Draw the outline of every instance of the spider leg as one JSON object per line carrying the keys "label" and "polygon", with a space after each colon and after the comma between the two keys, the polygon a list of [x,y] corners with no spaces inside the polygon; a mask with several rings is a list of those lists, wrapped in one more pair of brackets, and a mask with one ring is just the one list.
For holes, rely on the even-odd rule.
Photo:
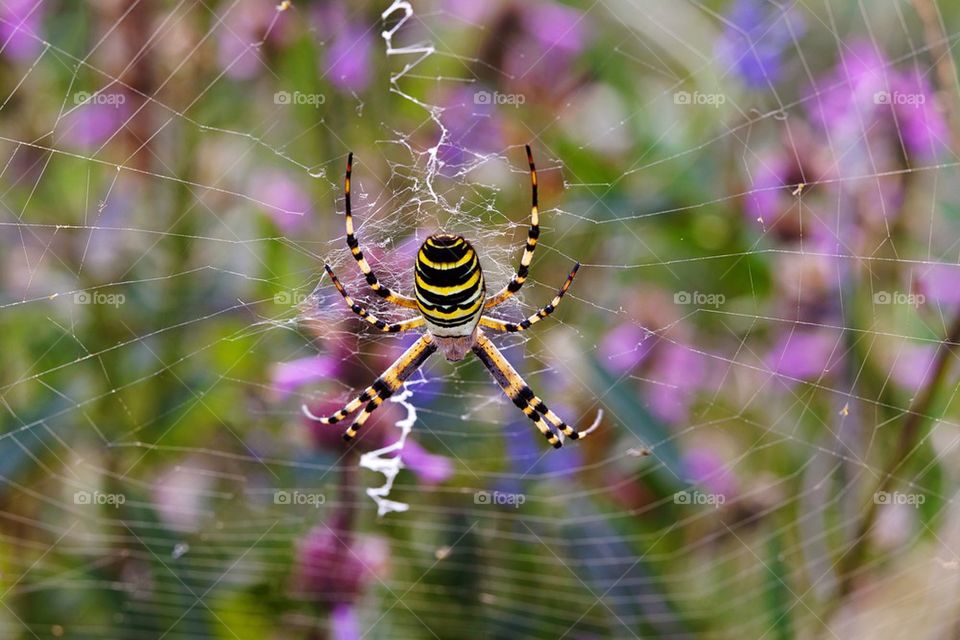
{"label": "spider leg", "polygon": [[347,292],[329,264],[324,266],[334,285],[352,311],[360,317],[378,329],[383,332],[398,333],[421,326],[425,323],[424,317],[420,316],[397,323],[388,323],[379,319],[368,311],[364,306],[356,302]]}
{"label": "spider leg", "polygon": [[580,263],[577,262],[569,274],[566,280],[550,303],[541,308],[534,314],[518,323],[514,323],[484,316],[480,320],[480,325],[485,328],[488,328],[501,333],[510,332],[518,332],[526,330],[527,328],[552,314],[560,303],[573,281],[580,267]]}
{"label": "spider leg", "polygon": [[538,190],[537,175],[530,146],[526,144],[526,152],[530,170],[532,200],[531,211],[531,223],[525,248],[517,272],[510,282],[494,295],[486,300],[484,308],[488,309],[497,306],[515,294],[523,285],[527,277],[539,236]]}
{"label": "spider leg", "polygon": [[351,180],[353,155],[351,151],[348,156],[344,186],[345,198],[345,215],[346,237],[347,244],[354,258],[365,277],[368,284],[374,292],[391,303],[406,308],[417,308],[415,300],[404,295],[395,292],[381,284],[364,256],[354,232],[354,228],[351,205]]}
{"label": "spider leg", "polygon": [[566,424],[537,397],[526,383],[502,354],[485,335],[479,333],[473,351],[490,372],[503,391],[524,414],[532,420],[551,446],[559,449],[563,443],[544,421],[541,416],[545,417],[566,436],[575,439],[583,438],[594,430],[599,422],[599,417],[588,430],[579,431]]}
{"label": "spider leg", "polygon": [[369,417],[383,402],[394,394],[402,385],[437,349],[430,334],[425,334],[403,353],[391,366],[357,397],[338,411],[328,417],[315,416],[306,405],[302,405],[302,412],[309,418],[324,424],[333,424],[342,420],[365,404],[367,405],[343,435],[344,440],[351,441]]}

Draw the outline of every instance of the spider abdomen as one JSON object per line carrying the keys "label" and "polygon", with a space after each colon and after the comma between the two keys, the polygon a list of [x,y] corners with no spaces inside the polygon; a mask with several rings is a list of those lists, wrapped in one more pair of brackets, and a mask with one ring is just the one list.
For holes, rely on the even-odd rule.
{"label": "spider abdomen", "polygon": [[432,333],[443,337],[472,335],[480,319],[485,299],[485,283],[477,254],[469,242],[460,236],[441,234],[428,237],[418,251],[415,274],[415,294],[418,308]]}

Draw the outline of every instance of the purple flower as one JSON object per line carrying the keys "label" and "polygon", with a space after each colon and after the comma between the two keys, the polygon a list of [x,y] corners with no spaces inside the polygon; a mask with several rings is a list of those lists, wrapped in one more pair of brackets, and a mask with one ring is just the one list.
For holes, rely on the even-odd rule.
{"label": "purple flower", "polygon": [[45,11],[44,0],[3,0],[0,4],[0,53],[14,60],[27,60],[35,58],[44,45],[40,38],[40,27]]}
{"label": "purple flower", "polygon": [[765,228],[770,226],[779,219],[789,205],[784,192],[788,186],[788,182],[794,173],[795,164],[786,155],[774,154],[768,154],[761,157],[751,172],[752,181],[745,203],[745,212],[750,222],[760,222]]}
{"label": "purple flower", "polygon": [[490,15],[491,11],[495,9],[495,4],[487,2],[477,2],[477,0],[443,0],[442,5],[444,14],[450,15],[454,21],[461,24],[465,22],[479,25],[485,19]]}
{"label": "purple flower", "polygon": [[252,192],[256,198],[267,205],[267,212],[284,234],[291,233],[301,228],[309,221],[311,210],[311,201],[309,195],[300,187],[299,183],[291,178],[287,173],[276,170],[268,170],[254,174]]}
{"label": "purple flower", "polygon": [[811,120],[829,134],[835,149],[844,149],[840,168],[847,175],[868,175],[886,169],[900,149],[901,144],[909,154],[922,159],[930,158],[947,150],[947,125],[937,105],[934,94],[925,80],[913,72],[901,72],[892,67],[871,43],[858,42],[847,47],[835,69],[818,80],[806,102],[809,107]]}
{"label": "purple flower", "polygon": [[960,280],[960,265],[943,263],[922,266],[916,270],[914,275],[917,292],[925,297],[924,302],[932,302],[946,306],[960,306],[960,289],[957,285]]}
{"label": "purple flower", "polygon": [[404,466],[414,472],[420,481],[428,485],[433,485],[443,483],[453,475],[453,465],[449,458],[430,453],[415,441],[407,439],[402,454]]}
{"label": "purple flower", "polygon": [[838,364],[843,351],[842,334],[832,329],[798,327],[784,333],[766,358],[767,365],[774,373],[795,379],[814,380],[826,375],[832,367]]}
{"label": "purple flower", "polygon": [[554,54],[576,54],[582,51],[586,43],[588,34],[585,14],[575,9],[551,2],[532,2],[526,5],[523,19],[526,29],[541,46],[545,55]]}
{"label": "purple flower", "polygon": [[926,386],[931,380],[938,351],[937,346],[925,345],[904,344],[897,355],[891,369],[891,376],[898,384],[906,389],[918,390]]}
{"label": "purple flower", "polygon": [[891,79],[890,108],[895,114],[900,136],[907,151],[919,159],[931,159],[941,155],[949,150],[949,132],[945,117],[938,108],[935,94],[926,78],[920,75],[914,70],[895,76]]}
{"label": "purple flower", "polygon": [[250,79],[259,73],[266,66],[262,58],[262,47],[257,45],[265,39],[279,40],[284,37],[284,13],[278,14],[275,3],[258,0],[241,0],[235,4],[231,5],[228,11],[222,18],[223,23],[217,30],[217,60],[219,65],[229,77],[240,80]]}
{"label": "purple flower", "polygon": [[658,353],[651,367],[649,378],[653,383],[648,394],[651,410],[661,419],[676,423],[685,421],[688,416],[693,393],[697,390],[706,378],[706,363],[702,355],[681,345],[670,343],[664,343]]}
{"label": "purple flower", "polygon": [[153,502],[166,527],[174,531],[187,532],[196,531],[211,513],[207,507],[207,501],[210,494],[212,482],[211,476],[204,472],[202,464],[191,459],[182,459],[154,479],[151,488]]}
{"label": "purple flower", "polygon": [[336,375],[340,367],[340,361],[329,356],[309,356],[292,361],[273,364],[271,372],[271,387],[277,400],[284,399],[301,387]]}
{"label": "purple flower", "polygon": [[355,640],[363,635],[361,629],[355,606],[346,604],[336,604],[333,609],[330,616],[330,636],[331,640]]}
{"label": "purple flower", "polygon": [[520,16],[522,31],[512,41],[503,58],[503,69],[515,90],[524,91],[532,86],[551,95],[562,79],[571,76],[571,66],[577,55],[582,52],[590,38],[590,29],[584,13],[578,10],[550,2],[537,1],[523,4]]}
{"label": "purple flower", "polygon": [[634,369],[644,361],[653,348],[656,341],[655,336],[645,329],[629,321],[622,323],[605,335],[599,347],[600,361],[602,365],[613,373],[622,374]]}
{"label": "purple flower", "polygon": [[[385,571],[388,553],[385,543],[375,538],[357,539],[355,535],[343,528],[342,518],[337,513],[328,524],[320,524],[312,528],[297,545],[294,582],[297,593],[317,605],[327,607],[334,611],[343,606],[351,606],[356,602],[371,579]],[[347,620],[343,618],[342,623],[347,626]],[[345,615],[342,609],[338,615]]]}
{"label": "purple flower", "polygon": [[781,60],[782,53],[792,42],[794,36],[798,37],[804,32],[804,23],[796,13],[769,0],[736,0],[726,15],[727,26],[716,47],[717,56],[725,64],[751,88],[761,88],[777,83],[781,76],[782,65]]}
{"label": "purple flower", "polygon": [[496,115],[496,108],[491,102],[476,99],[485,92],[488,96],[491,92],[476,84],[473,88],[460,87],[443,97],[441,102],[443,107],[440,117],[440,121],[447,131],[447,138],[438,151],[438,156],[444,165],[442,173],[448,176],[456,175],[460,171],[471,167],[479,159],[490,153],[503,148],[503,143],[500,118]]}
{"label": "purple flower", "polygon": [[744,212],[751,224],[761,226],[765,233],[782,242],[807,241],[814,240],[831,248],[836,244],[835,203],[827,207],[818,206],[819,200],[804,193],[802,201],[794,192],[799,184],[829,181],[832,176],[828,171],[829,161],[824,152],[824,148],[816,142],[812,131],[800,121],[792,126],[793,135],[771,150],[759,152],[750,172],[750,188],[744,199]]}
{"label": "purple flower", "polygon": [[64,116],[58,125],[61,129],[60,134],[62,141],[68,145],[83,151],[91,151],[111,140],[123,129],[129,117],[129,111],[124,94],[101,91],[91,95],[90,99],[75,107]]}
{"label": "purple flower", "polygon": [[714,494],[722,495],[728,498],[735,495],[738,491],[738,483],[736,477],[723,459],[712,449],[704,447],[695,447],[684,454],[682,461],[684,474],[689,482],[700,486]]}
{"label": "purple flower", "polygon": [[348,22],[337,29],[332,42],[325,52],[324,60],[325,76],[335,87],[345,92],[361,92],[368,86],[372,73],[371,61],[374,41],[373,27]]}

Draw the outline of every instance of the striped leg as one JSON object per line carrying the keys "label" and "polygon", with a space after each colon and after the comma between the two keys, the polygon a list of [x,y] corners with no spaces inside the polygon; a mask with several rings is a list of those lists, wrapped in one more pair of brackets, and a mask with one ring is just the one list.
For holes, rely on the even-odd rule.
{"label": "striped leg", "polygon": [[598,427],[601,413],[590,428],[581,432],[567,425],[538,398],[522,378],[487,337],[479,332],[473,351],[490,372],[495,380],[500,385],[504,392],[525,415],[532,420],[551,446],[559,449],[562,445],[562,441],[549,427],[541,416],[545,417],[565,436],[575,439],[583,438]]}
{"label": "striped leg", "polygon": [[385,332],[396,333],[422,326],[425,322],[424,318],[420,316],[397,323],[388,323],[371,314],[366,308],[355,301],[347,292],[332,269],[328,264],[324,266],[333,283],[352,311],[369,323],[381,331]]}
{"label": "striped leg", "polygon": [[494,318],[490,318],[485,316],[480,318],[480,326],[499,332],[517,332],[524,331],[532,325],[547,317],[554,312],[569,288],[580,267],[580,263],[578,261],[569,274],[566,280],[550,303],[541,308],[534,314],[523,320],[519,323],[508,322]]}
{"label": "striped leg", "polygon": [[309,418],[324,424],[335,424],[367,403],[365,408],[343,435],[344,440],[351,441],[369,417],[383,402],[394,394],[402,385],[437,349],[430,334],[424,334],[409,348],[379,377],[356,398],[329,417],[315,416],[306,405],[301,406],[303,413]]}
{"label": "striped leg", "polygon": [[346,240],[352,254],[370,287],[381,297],[394,304],[406,308],[417,308],[416,303],[413,299],[393,291],[381,284],[364,256],[354,232],[354,228],[351,205],[351,182],[353,153],[351,152],[348,157],[345,179],[345,212]]}
{"label": "striped leg", "polygon": [[539,220],[537,175],[530,146],[526,145],[526,151],[530,172],[532,197],[531,216],[531,225],[528,232],[527,242],[516,274],[506,286],[494,295],[487,299],[483,308],[488,309],[499,305],[520,290],[527,277],[539,236]]}

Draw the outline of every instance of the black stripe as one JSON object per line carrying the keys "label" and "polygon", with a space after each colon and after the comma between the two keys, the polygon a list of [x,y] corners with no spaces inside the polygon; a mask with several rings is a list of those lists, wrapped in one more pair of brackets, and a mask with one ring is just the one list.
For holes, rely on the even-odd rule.
{"label": "black stripe", "polygon": [[481,288],[482,284],[479,280],[475,286],[456,294],[439,294],[426,290],[417,290],[417,297],[427,308],[435,308],[441,306],[462,306],[465,308],[470,305],[462,305],[465,301],[471,300],[470,304],[474,303],[471,299]]}
{"label": "black stripe", "polygon": [[436,263],[449,263],[458,261],[473,251],[465,241],[457,246],[449,247],[435,247],[428,244],[424,244],[422,249],[427,259]]}
{"label": "black stripe", "polygon": [[[481,312],[482,308],[455,318],[443,318],[435,316],[432,312],[445,313],[462,312],[477,305],[478,297],[483,298],[485,287],[482,271],[477,254],[470,244],[459,236],[432,236],[421,246],[416,265],[417,282],[415,284],[416,299],[421,312],[428,321],[437,326],[449,328],[454,328],[475,323]],[[420,283],[432,287],[462,287],[475,276],[478,282],[464,290],[450,294],[436,293],[420,287]],[[437,269],[426,264],[427,260],[441,265],[466,260],[465,264],[453,269]],[[431,246],[431,243],[448,245],[455,242],[457,246]]]}
{"label": "black stripe", "polygon": [[430,237],[429,240],[434,244],[440,247],[448,247],[453,245],[460,241],[464,241],[463,236],[443,234],[438,234]]}
{"label": "black stripe", "polygon": [[475,271],[479,270],[479,262],[475,259],[462,266],[455,269],[438,270],[431,267],[418,260],[416,266],[416,270],[424,282],[428,285],[438,287],[448,287],[461,285],[468,281]]}
{"label": "black stripe", "polygon": [[471,323],[476,320],[476,313],[459,318],[453,319],[444,319],[436,318],[425,313],[425,315],[431,324],[442,327],[449,328],[457,327]]}

